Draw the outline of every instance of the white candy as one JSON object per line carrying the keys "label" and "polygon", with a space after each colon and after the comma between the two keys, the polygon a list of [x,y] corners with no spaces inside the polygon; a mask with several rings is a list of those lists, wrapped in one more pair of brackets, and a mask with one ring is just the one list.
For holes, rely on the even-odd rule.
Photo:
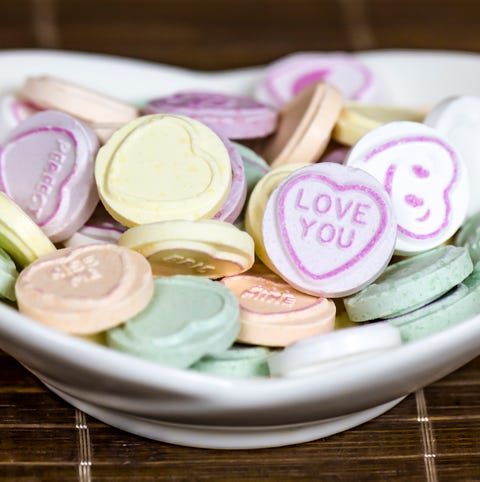
{"label": "white candy", "polygon": [[457,230],[465,219],[469,200],[469,184],[467,171],[463,159],[456,149],[440,134],[432,128],[420,123],[403,121],[386,124],[373,130],[359,140],[353,147],[345,162],[347,165],[363,169],[376,177],[390,195],[398,224],[397,240],[395,248],[395,253],[406,255],[416,253],[436,247],[449,239]]}
{"label": "white candy", "polygon": [[468,206],[467,215],[470,216],[480,211],[480,189],[478,189],[478,182],[480,178],[480,97],[468,96],[462,96],[447,99],[436,106],[427,116],[424,121],[424,123],[434,128],[448,140],[458,151],[462,156],[466,164],[467,168],[470,187],[470,201]]}
{"label": "white candy", "polygon": [[379,322],[372,324],[344,329],[303,339],[270,356],[268,360],[270,372],[273,376],[305,376],[331,369],[343,364],[352,364],[358,360],[370,357],[383,351],[389,350],[401,345],[400,329],[386,322]]}

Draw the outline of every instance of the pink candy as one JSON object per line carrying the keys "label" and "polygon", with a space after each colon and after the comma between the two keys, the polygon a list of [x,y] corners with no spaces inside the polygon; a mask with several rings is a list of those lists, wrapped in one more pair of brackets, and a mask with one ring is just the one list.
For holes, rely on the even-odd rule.
{"label": "pink candy", "polygon": [[294,287],[303,292],[328,297],[341,297],[358,291],[379,276],[391,258],[396,240],[396,223],[389,198],[381,185],[369,173],[332,163],[321,163],[297,170],[284,180],[272,194],[265,209],[263,220],[263,233],[265,248],[272,263],[279,274]]}

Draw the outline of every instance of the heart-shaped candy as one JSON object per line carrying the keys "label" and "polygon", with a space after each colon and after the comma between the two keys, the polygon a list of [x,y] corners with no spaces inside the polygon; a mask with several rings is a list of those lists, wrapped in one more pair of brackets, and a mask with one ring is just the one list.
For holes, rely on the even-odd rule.
{"label": "heart-shaped candy", "polygon": [[383,270],[392,256],[396,237],[396,225],[390,201],[382,186],[370,175],[363,171],[332,163],[321,163],[295,171],[274,191],[266,207],[263,219],[263,229],[264,243],[269,257],[279,274],[288,282],[301,291],[322,296],[339,297],[358,291],[376,278]]}

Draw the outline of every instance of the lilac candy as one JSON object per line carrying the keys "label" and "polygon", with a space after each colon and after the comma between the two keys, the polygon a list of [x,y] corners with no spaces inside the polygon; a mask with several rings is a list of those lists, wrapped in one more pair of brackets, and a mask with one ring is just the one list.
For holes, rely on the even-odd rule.
{"label": "lilac candy", "polygon": [[219,220],[233,223],[239,216],[245,203],[247,191],[247,185],[245,171],[242,157],[233,144],[221,134],[217,133],[223,142],[229,153],[232,171],[232,184],[227,198],[221,209],[217,212],[213,218]]}
{"label": "lilac candy", "polygon": [[145,114],[169,113],[187,116],[200,121],[212,127],[215,131],[223,134],[230,139],[244,139],[264,137],[274,132],[277,122],[277,114],[275,110],[251,98],[247,97],[204,92],[183,92],[171,96],[155,99],[149,102],[144,109]]}
{"label": "lilac candy", "polygon": [[95,243],[102,243],[117,244],[119,238],[127,228],[122,225],[112,218],[100,202],[90,218],[83,227],[78,230],[74,235],[62,243],[67,247],[75,247]]}
{"label": "lilac candy", "polygon": [[12,130],[0,148],[0,189],[19,205],[42,229],[53,242],[58,242],[68,238],[84,224],[91,215],[99,201],[94,176],[94,161],[98,146],[98,140],[94,132],[87,126],[73,117],[56,111],[45,111],[33,115],[25,120]]}
{"label": "lilac candy", "polygon": [[355,56],[340,52],[323,53],[319,52],[303,52],[289,55],[269,65],[266,70],[262,81],[257,87],[255,94],[256,99],[267,104],[278,108],[282,106],[306,87],[315,82],[323,81],[334,85],[342,94],[343,98],[367,102],[385,102],[386,98],[383,87],[379,80],[367,66],[358,60]]}

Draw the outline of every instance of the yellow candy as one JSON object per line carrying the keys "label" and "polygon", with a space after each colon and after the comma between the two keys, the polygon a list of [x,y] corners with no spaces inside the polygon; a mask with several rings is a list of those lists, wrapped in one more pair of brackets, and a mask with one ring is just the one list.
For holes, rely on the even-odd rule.
{"label": "yellow candy", "polygon": [[250,196],[245,216],[245,228],[255,242],[255,253],[261,261],[273,271],[275,270],[266,252],[263,241],[262,226],[263,216],[266,204],[271,194],[278,185],[292,172],[310,164],[304,163],[293,163],[286,164],[271,170],[264,176],[260,180],[256,185]]}
{"label": "yellow candy", "polygon": [[98,153],[95,169],[95,176],[100,197],[106,208],[115,219],[126,226],[133,226],[154,222],[178,219],[186,219],[193,220],[213,217],[222,206],[229,192],[231,183],[231,166],[228,152],[220,138],[211,130],[199,122],[189,118],[176,115],[159,114],[137,118],[118,130]]}
{"label": "yellow candy", "polygon": [[338,142],[350,146],[354,144],[362,137],[370,131],[386,123],[400,120],[422,122],[425,114],[419,111],[393,106],[370,104],[365,104],[351,101],[342,110],[332,133],[332,138]]}
{"label": "yellow candy", "polygon": [[21,268],[28,265],[39,257],[47,254],[56,250],[55,246],[35,223],[31,219],[17,204],[4,194],[0,192],[0,247],[6,251]]}
{"label": "yellow candy", "polygon": [[236,275],[247,270],[254,264],[254,242],[250,236],[229,223],[216,220],[186,221],[177,220],[149,224],[130,228],[119,238],[119,245],[135,250],[145,256],[150,263],[155,276],[175,275],[179,274],[201,276],[211,278],[217,278]]}

